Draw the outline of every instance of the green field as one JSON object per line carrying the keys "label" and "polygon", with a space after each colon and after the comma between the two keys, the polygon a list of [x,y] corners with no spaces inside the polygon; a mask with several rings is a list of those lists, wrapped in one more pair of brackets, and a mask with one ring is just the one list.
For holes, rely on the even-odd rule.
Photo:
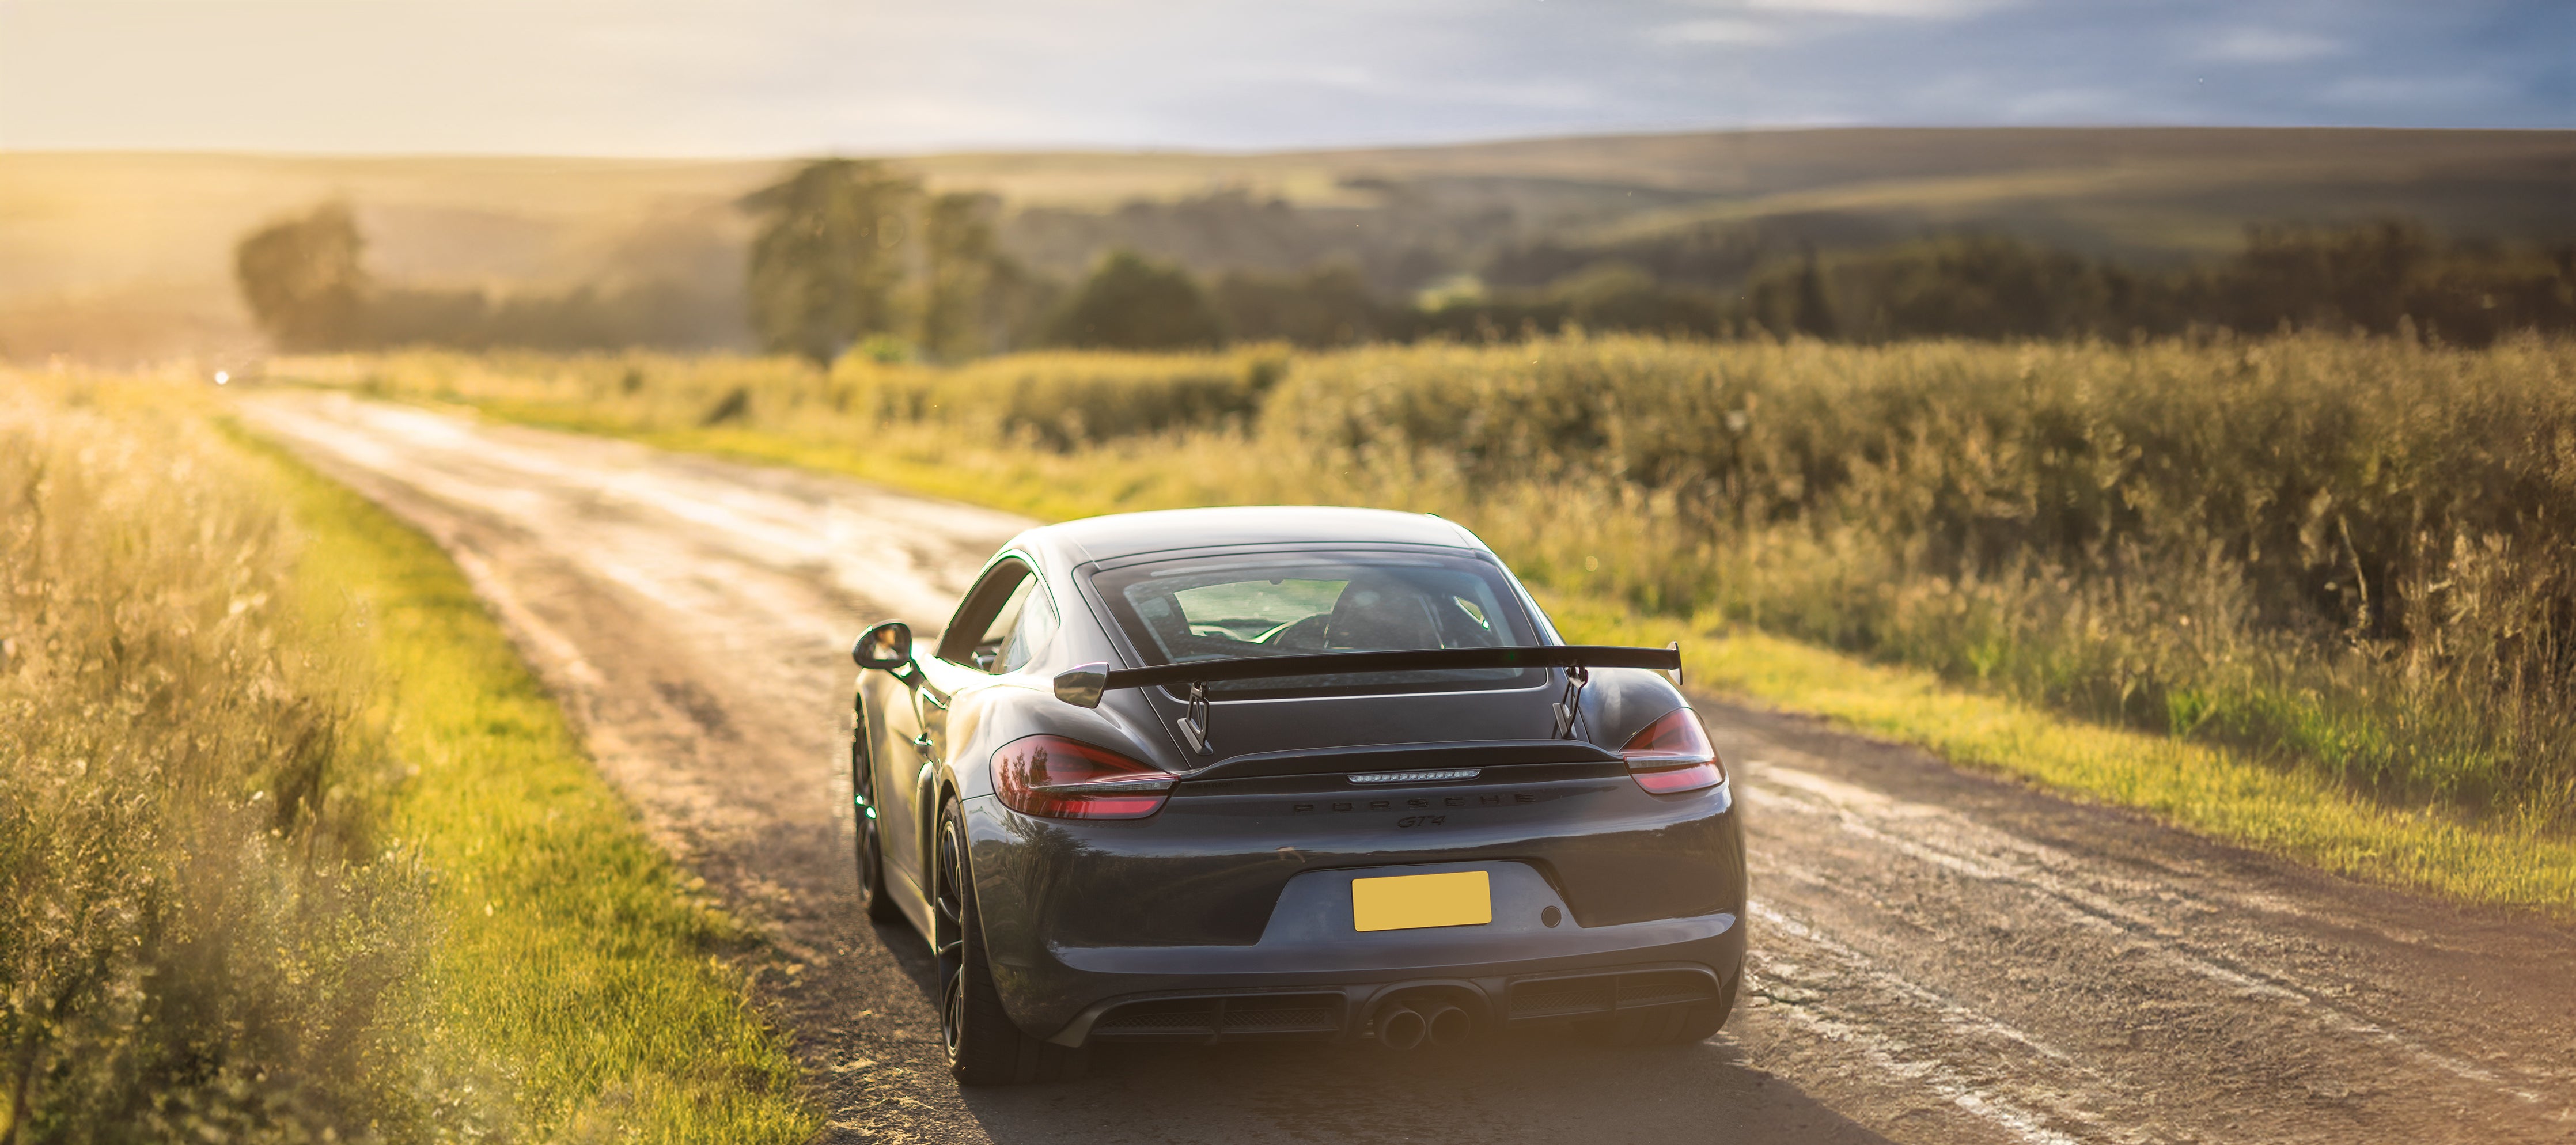
{"label": "green field", "polygon": [[0,976],[12,985],[0,1014],[0,1121],[22,1140],[440,1141],[463,1140],[803,1141],[817,1126],[781,1037],[749,1001],[740,960],[758,949],[642,832],[459,573],[429,540],[272,450],[218,426],[219,407],[177,382],[0,376],[0,629],[10,636],[0,687],[0,903]]}
{"label": "green field", "polygon": [[2529,337],[2470,352],[2388,340],[2301,337],[2130,345],[1920,343],[1886,348],[1582,338],[1480,347],[1429,345],[1304,355],[1261,349],[1198,356],[1022,355],[945,370],[847,361],[830,373],[776,360],[415,356],[287,362],[274,375],[691,449],[820,468],[1047,517],[1198,504],[1347,502],[1436,512],[1475,528],[1585,630],[1687,637],[1703,679],[1936,748],[1965,764],[2003,770],[2357,876],[2483,902],[2562,910],[2576,904],[2576,730],[2568,609],[2576,591],[2576,351]]}

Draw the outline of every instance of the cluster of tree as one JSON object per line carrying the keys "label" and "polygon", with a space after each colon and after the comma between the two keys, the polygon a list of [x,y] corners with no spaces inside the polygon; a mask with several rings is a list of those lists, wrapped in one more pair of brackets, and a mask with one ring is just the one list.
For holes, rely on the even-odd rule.
{"label": "cluster of tree", "polygon": [[280,348],[292,351],[341,349],[360,345],[366,336],[371,283],[362,263],[363,242],[352,213],[345,204],[329,203],[299,217],[280,220],[249,234],[235,247],[236,280],[257,324]]}
{"label": "cluster of tree", "polygon": [[1255,342],[1283,341],[1312,348],[1411,337],[1410,310],[1381,302],[1358,267],[1338,261],[1297,273],[1228,272],[1208,288],[1181,266],[1152,260],[1128,250],[1109,254],[1085,280],[1067,294],[1040,330],[1043,344],[1073,347],[1143,350],[1212,347],[1234,341]]}
{"label": "cluster of tree", "polygon": [[[1387,269],[1336,256],[1296,269],[1232,269],[1204,278],[1183,264],[1116,248],[1070,286],[1003,253],[1000,201],[985,193],[928,193],[918,179],[871,160],[811,162],[739,204],[758,218],[741,299],[728,283],[657,280],[548,293],[425,290],[377,285],[363,264],[364,240],[348,207],[332,203],[249,234],[237,249],[236,274],[253,315],[282,349],[323,350],[411,344],[568,349],[643,345],[693,349],[735,344],[743,314],[763,347],[824,363],[852,351],[953,361],[1035,345],[1150,350],[1275,340],[1311,347],[1432,338],[1479,340],[1574,328],[1720,338],[1762,333],[1872,342],[1931,337],[1999,339],[2156,336],[2216,327],[2261,334],[2287,327],[2389,333],[2405,328],[2452,344],[2481,345],[2514,330],[2576,332],[2576,249],[2443,240],[2416,223],[2392,222],[2340,228],[2256,227],[2233,258],[2195,266],[2152,270],[2000,236],[1954,236],[1820,252],[1807,237],[1780,259],[1781,231],[1681,234],[1668,251],[1643,238],[1595,251],[1543,243],[1495,255],[1468,288],[1405,298],[1386,287]],[[1281,226],[1277,210],[1237,196],[1146,220],[1182,229],[1247,217]],[[1305,249],[1281,230],[1273,254]]]}
{"label": "cluster of tree", "polygon": [[1700,335],[1752,329],[1860,341],[1939,337],[2002,339],[2170,335],[2204,328],[2263,334],[2286,328],[2391,334],[2407,328],[2450,344],[2480,346],[2512,331],[2576,332],[2576,245],[2530,246],[2444,241],[2416,223],[2386,222],[2346,227],[2255,227],[2238,254],[2219,262],[2158,271],[1995,236],[1960,236],[1774,263],[1755,272],[1733,296],[1637,279],[1612,316],[1573,299],[1563,312],[1586,325],[1638,328],[1627,316],[1665,305],[1661,326]]}
{"label": "cluster of tree", "polygon": [[382,283],[366,268],[364,237],[350,208],[345,203],[326,203],[300,215],[275,221],[247,235],[235,249],[235,278],[256,323],[281,350],[332,351],[428,344],[474,350],[504,347],[557,350],[636,346],[699,350],[731,344],[738,326],[737,308],[721,289],[687,281],[657,280],[502,294],[476,289],[435,289]]}
{"label": "cluster of tree", "polygon": [[738,346],[739,307],[731,292],[690,283],[658,280],[552,291],[497,293],[479,290],[445,290],[395,287],[376,290],[367,306],[367,345],[383,347],[430,345],[469,350],[512,348],[559,351],[638,347],[698,350]]}
{"label": "cluster of tree", "polygon": [[[1359,343],[1408,333],[1403,309],[1381,301],[1365,271],[1347,259],[1289,273],[1243,270],[1224,273],[1210,288],[1183,266],[1120,248],[1101,258],[1071,290],[1026,268],[997,249],[993,197],[963,193],[925,195],[918,180],[872,161],[825,159],[744,200],[763,220],[752,247],[749,292],[754,328],[767,348],[823,361],[864,346],[954,360],[1009,348],[1036,345],[1143,350],[1213,347],[1231,341],[1281,340],[1315,346]],[[1237,197],[1207,199],[1201,221],[1295,219]]]}
{"label": "cluster of tree", "polygon": [[1424,309],[1382,328],[1392,336],[1504,334],[1566,327],[1726,337],[1758,332],[1871,342],[1934,337],[2005,339],[2171,335],[2204,328],[2263,334],[2286,328],[2393,334],[2404,328],[2455,345],[2480,346],[2513,331],[2576,332],[2576,244],[2533,246],[2444,241],[2415,223],[2387,222],[2338,228],[2256,227],[2235,256],[2213,263],[2156,271],[1999,236],[1952,236],[1819,256],[1814,248],[1756,267],[1731,289],[1666,278],[1625,260],[1595,262],[1536,289],[1505,290]]}
{"label": "cluster of tree", "polygon": [[1480,279],[1497,290],[1538,291],[1608,262],[1632,267],[1660,283],[1735,294],[1755,272],[1781,260],[1784,252],[1873,250],[1896,246],[1918,233],[1887,217],[1840,211],[1792,211],[1578,241],[1551,234],[1498,250],[1481,262]]}
{"label": "cluster of tree", "polygon": [[1524,225],[1521,212],[1508,203],[1477,203],[1416,184],[1369,178],[1345,178],[1340,185],[1344,202],[1295,204],[1238,187],[1167,199],[1137,199],[1107,211],[1035,204],[1011,212],[1001,225],[1001,243],[1033,269],[1074,282],[1093,270],[1104,252],[1129,251],[1148,259],[1180,265],[1211,279],[1235,272],[1290,276],[1319,265],[1335,265],[1357,272],[1378,294],[1399,298],[1428,281],[1482,261],[1486,253],[1509,242]]}
{"label": "cluster of tree", "polygon": [[1054,290],[999,250],[993,225],[999,201],[990,195],[964,192],[928,194],[919,179],[872,160],[830,159],[806,164],[782,181],[742,200],[761,220],[749,254],[748,301],[753,328],[766,349],[826,362],[854,348],[871,347],[874,352],[919,352],[948,361],[1009,349],[1028,342]]}
{"label": "cluster of tree", "polygon": [[2451,344],[2480,346],[2517,329],[2576,333],[2576,246],[2537,248],[2441,241],[2416,224],[2384,223],[2338,229],[2256,228],[2239,254],[2219,263],[2157,272],[2002,237],[1964,235],[1820,257],[1814,249],[1758,269],[1733,291],[1667,280],[1623,260],[1584,265],[1541,288],[1493,291],[1407,305],[1378,298],[1359,269],[1340,262],[1294,274],[1228,273],[1206,289],[1181,267],[1116,253],[1076,290],[1041,335],[1049,344],[1146,349],[1274,340],[1315,347],[1438,337],[1473,340],[1579,328],[1719,338],[1761,333],[1871,342],[1933,337],[1998,339],[2155,336],[2221,328],[2253,334],[2291,328],[2392,334],[2406,328]]}
{"label": "cluster of tree", "polygon": [[2246,249],[2236,260],[2212,274],[2186,276],[2176,290],[2172,311],[2160,316],[2168,329],[2176,323],[2176,313],[2242,330],[2261,330],[2280,325],[2357,329],[2386,334],[2409,322],[2420,331],[2457,344],[2481,344],[2514,330],[2576,331],[2576,242],[2546,247],[2518,247],[2492,243],[2443,243],[2418,224],[2393,222],[2341,230],[2262,228],[2251,232]]}

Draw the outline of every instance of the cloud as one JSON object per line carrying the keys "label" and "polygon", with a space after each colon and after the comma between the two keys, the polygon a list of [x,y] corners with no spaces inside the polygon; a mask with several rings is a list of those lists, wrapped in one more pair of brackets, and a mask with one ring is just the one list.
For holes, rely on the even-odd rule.
{"label": "cloud", "polygon": [[1725,14],[1652,25],[1644,31],[1651,41],[1668,46],[1771,46],[1826,35],[1858,31],[1872,21],[1940,22],[1966,18],[2018,2],[2014,0],[1703,0],[1699,5]]}
{"label": "cloud", "polygon": [[1393,68],[1375,68],[1349,64],[1309,64],[1301,62],[1227,67],[1222,78],[1235,85],[1266,85],[1282,92],[1333,92],[1380,100],[1439,101],[1475,105],[1542,109],[1579,109],[1601,105],[1605,98],[1591,85],[1560,79],[1518,77],[1483,81],[1455,75],[1419,75]]}
{"label": "cloud", "polygon": [[2001,100],[2004,121],[2035,124],[2116,120],[2139,114],[2138,101],[2132,93],[2111,89],[2088,87],[2065,87],[2026,92]]}
{"label": "cloud", "polygon": [[1310,147],[1567,133],[1829,123],[1988,124],[2120,122],[2568,128],[2568,0],[1791,0],[1306,0],[1102,0],[1075,6],[1055,0],[566,0],[531,5],[523,0],[0,0],[0,148],[149,148],[701,155],[1015,147]]}
{"label": "cloud", "polygon": [[2352,106],[2419,111],[2434,109],[2473,109],[2494,101],[2504,90],[2494,79],[2476,76],[2398,76],[2347,78],[2326,88],[2321,94],[2327,102]]}
{"label": "cloud", "polygon": [[1789,14],[1939,20],[1954,19],[1981,14],[2010,4],[2014,0],[1744,0],[1744,9]]}
{"label": "cloud", "polygon": [[2257,27],[2231,29],[2204,46],[2194,57],[2203,61],[2261,64],[2291,63],[2311,60],[2342,53],[2347,47],[2341,41],[2309,33]]}
{"label": "cloud", "polygon": [[1767,45],[1780,43],[1787,39],[1785,29],[1776,24],[1744,19],[1720,17],[1683,21],[1654,28],[1653,38],[1661,43],[1688,45]]}

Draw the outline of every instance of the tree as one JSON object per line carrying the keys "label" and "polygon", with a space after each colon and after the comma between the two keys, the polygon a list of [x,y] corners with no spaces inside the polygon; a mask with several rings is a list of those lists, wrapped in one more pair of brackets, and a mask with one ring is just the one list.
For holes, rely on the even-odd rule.
{"label": "tree", "polygon": [[369,284],[361,262],[363,243],[348,205],[328,202],[303,216],[279,220],[248,235],[237,244],[235,262],[237,282],[258,326],[283,350],[325,350],[352,347],[363,339]]}
{"label": "tree", "polygon": [[747,197],[742,205],[765,217],[752,243],[747,286],[753,329],[769,349],[826,363],[867,336],[894,333],[900,326],[896,292],[903,279],[907,219],[920,192],[919,182],[873,161],[829,159],[808,163],[780,183]]}
{"label": "tree", "polygon": [[998,280],[1008,281],[1012,276],[995,274],[999,257],[990,216],[998,201],[991,195],[960,192],[937,195],[926,209],[923,228],[924,270],[919,344],[934,358],[953,360],[974,356],[987,345],[988,301]]}
{"label": "tree", "polygon": [[1636,331],[1678,336],[1714,336],[1724,324],[1724,306],[1718,298],[1700,290],[1665,283],[1633,264],[1608,260],[1553,283],[1547,294],[1565,308],[1568,318],[1593,331]]}
{"label": "tree", "polygon": [[[1830,340],[1846,332],[1838,321],[1827,278],[1812,244],[1802,244],[1800,258],[1795,264],[1775,264],[1754,275],[1744,289],[1742,313],[1751,324],[1780,336],[1801,335]],[[1846,268],[1838,267],[1837,279],[1852,277]]]}
{"label": "tree", "polygon": [[1224,324],[1198,283],[1183,269],[1145,260],[1130,251],[1110,254],[1052,321],[1049,341],[1066,346],[1143,350],[1212,347],[1225,341]]}
{"label": "tree", "polygon": [[1802,262],[1796,281],[1790,322],[1792,329],[1798,333],[1814,337],[1830,339],[1837,333],[1838,325],[1813,245],[1805,244],[1802,248]]}
{"label": "tree", "polygon": [[1315,267],[1295,276],[1277,276],[1239,271],[1225,275],[1215,286],[1214,302],[1229,333],[1245,340],[1285,340],[1302,346],[1319,347],[1351,344],[1371,340],[1385,327],[1384,307],[1374,298],[1360,269],[1349,264],[1337,262]]}

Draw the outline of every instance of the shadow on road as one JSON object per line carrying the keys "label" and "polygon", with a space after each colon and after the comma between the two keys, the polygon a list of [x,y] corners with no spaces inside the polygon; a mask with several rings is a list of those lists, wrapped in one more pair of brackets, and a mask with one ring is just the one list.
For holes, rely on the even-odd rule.
{"label": "shadow on road", "polygon": [[1745,1066],[1737,1050],[1722,1038],[1686,1050],[1620,1051],[1581,1045],[1507,1045],[1445,1057],[1393,1056],[1369,1047],[1152,1047],[1100,1053],[1091,1078],[1074,1085],[966,1092],[964,1099],[993,1141],[1007,1143],[1074,1140],[1376,1142],[1572,1142],[1643,1141],[1881,1142],[1886,1139],[1818,1104],[1790,1083]]}

